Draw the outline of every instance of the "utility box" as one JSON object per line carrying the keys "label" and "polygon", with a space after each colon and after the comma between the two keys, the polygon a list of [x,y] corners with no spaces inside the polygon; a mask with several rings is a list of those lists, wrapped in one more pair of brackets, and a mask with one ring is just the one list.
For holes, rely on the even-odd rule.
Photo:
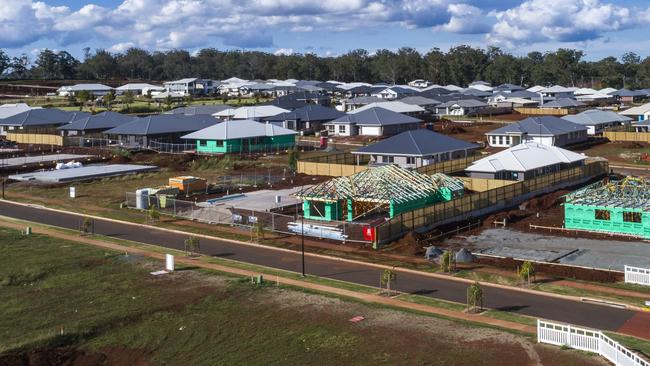
{"label": "utility box", "polygon": [[187,195],[195,193],[202,193],[206,192],[207,188],[207,181],[206,179],[190,176],[181,176],[169,178],[169,186],[172,187],[178,188],[180,192]]}

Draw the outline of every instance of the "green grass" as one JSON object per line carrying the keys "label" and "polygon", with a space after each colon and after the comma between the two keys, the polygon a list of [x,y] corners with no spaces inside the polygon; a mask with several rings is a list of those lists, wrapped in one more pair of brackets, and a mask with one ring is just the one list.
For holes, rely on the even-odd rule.
{"label": "green grass", "polygon": [[623,335],[616,333],[608,332],[604,332],[607,336],[613,339],[618,342],[625,347],[631,350],[637,351],[647,357],[650,357],[650,341],[645,340],[633,337]]}
{"label": "green grass", "polygon": [[[393,365],[427,364],[433,361],[431,349],[446,351],[434,353],[436,364],[496,365],[516,348],[519,341],[506,345],[500,342],[463,342],[454,335],[481,330],[463,322],[449,324],[407,312],[391,321],[393,310],[319,295],[305,295],[295,289],[272,286],[251,286],[248,280],[216,275],[210,271],[179,271],[163,277],[152,277],[148,272],[162,265],[148,260],[40,235],[24,236],[13,230],[0,229],[0,313],[0,364],[5,354],[26,352],[37,354],[56,347],[83,351],[86,355],[101,354],[109,360],[124,352],[139,355],[153,364],[230,365],[271,365],[304,364],[337,365],[345,364],[364,365],[388,364]],[[351,324],[346,319],[362,313],[373,323]],[[438,321],[425,329],[407,325]],[[558,349],[556,357],[565,357]]]}

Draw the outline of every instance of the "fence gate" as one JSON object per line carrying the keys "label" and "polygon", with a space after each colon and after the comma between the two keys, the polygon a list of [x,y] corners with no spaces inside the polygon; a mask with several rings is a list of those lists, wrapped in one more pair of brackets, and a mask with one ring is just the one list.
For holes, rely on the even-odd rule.
{"label": "fence gate", "polygon": [[650,269],[634,267],[625,265],[625,283],[637,284],[641,285],[650,286]]}

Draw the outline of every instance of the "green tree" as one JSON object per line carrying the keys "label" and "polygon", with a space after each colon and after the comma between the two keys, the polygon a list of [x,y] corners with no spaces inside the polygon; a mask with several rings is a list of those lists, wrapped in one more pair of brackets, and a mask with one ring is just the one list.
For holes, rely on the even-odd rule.
{"label": "green tree", "polygon": [[386,286],[388,296],[391,296],[392,292],[391,291],[391,283],[397,280],[397,276],[396,272],[392,269],[384,269],[381,276],[381,284],[382,286]]}
{"label": "green tree", "polygon": [[130,113],[130,106],[134,101],[134,95],[132,91],[128,90],[123,94],[122,100],[126,105],[128,113],[129,111]]}
{"label": "green tree", "polygon": [[518,274],[520,278],[530,284],[530,278],[535,275],[535,270],[534,265],[532,262],[528,261],[524,261],[519,269],[519,273]]}
{"label": "green tree", "polygon": [[76,98],[77,100],[80,104],[80,109],[81,111],[86,104],[92,98],[91,94],[87,91],[86,90],[82,90],[77,93],[76,94]]}
{"label": "green tree", "polygon": [[193,256],[197,252],[200,250],[200,238],[196,236],[192,235],[193,236],[190,236],[184,240],[185,250],[188,256]]}
{"label": "green tree", "polygon": [[474,312],[479,311],[483,309],[483,291],[480,284],[477,280],[476,282],[470,285],[467,290],[467,306],[468,310]]}
{"label": "green tree", "polygon": [[111,110],[112,108],[112,104],[115,99],[115,94],[112,90],[107,93],[107,94],[103,96],[103,100],[105,103],[108,110]]}
{"label": "green tree", "polygon": [[295,147],[288,151],[288,164],[290,171],[294,172],[297,171],[297,167],[299,158],[299,153],[298,151]]}
{"label": "green tree", "polygon": [[440,259],[441,269],[445,272],[450,272],[453,270],[455,263],[454,252],[451,250],[447,250],[441,255]]}

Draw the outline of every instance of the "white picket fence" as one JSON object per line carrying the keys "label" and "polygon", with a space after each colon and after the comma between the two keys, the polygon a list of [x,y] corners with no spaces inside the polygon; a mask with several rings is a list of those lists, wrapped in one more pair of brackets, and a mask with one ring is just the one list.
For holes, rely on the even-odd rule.
{"label": "white picket fence", "polygon": [[650,269],[629,266],[625,265],[625,283],[637,284],[641,285],[650,286]]}
{"label": "white picket fence", "polygon": [[650,366],[650,363],[605,335],[600,331],[580,328],[569,325],[537,320],[537,328],[538,342],[550,344],[558,346],[567,346],[576,349],[598,354],[614,364],[616,366]]}

